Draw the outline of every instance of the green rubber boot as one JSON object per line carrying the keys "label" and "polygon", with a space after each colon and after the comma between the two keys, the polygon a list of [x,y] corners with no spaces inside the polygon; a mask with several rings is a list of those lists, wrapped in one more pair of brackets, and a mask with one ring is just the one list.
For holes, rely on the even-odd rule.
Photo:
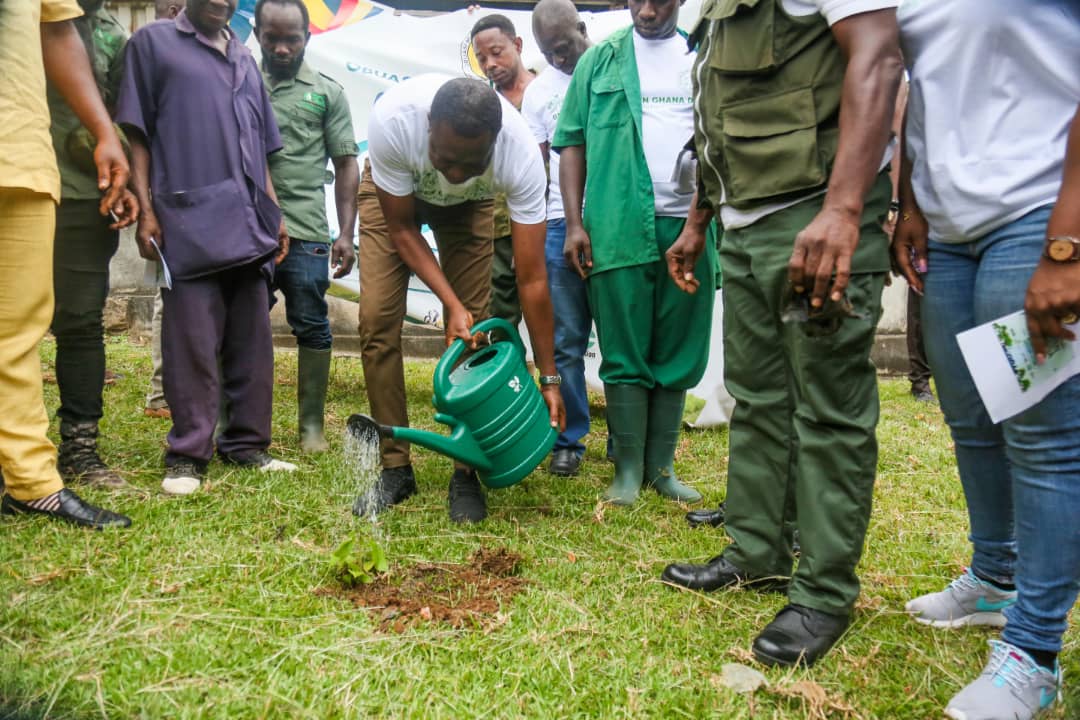
{"label": "green rubber boot", "polygon": [[329,448],[324,435],[324,420],[325,402],[331,358],[331,350],[320,350],[298,347],[298,378],[297,391],[300,444],[302,452],[323,452]]}
{"label": "green rubber boot", "polygon": [[648,426],[645,455],[645,475],[647,484],[651,485],[660,495],[670,499],[688,503],[698,502],[703,498],[699,492],[678,481],[673,465],[675,452],[679,440],[686,392],[669,390],[657,387],[649,393]]}
{"label": "green rubber boot", "polygon": [[615,470],[613,481],[603,495],[604,499],[616,505],[631,505],[637,500],[644,478],[645,443],[648,419],[649,391],[643,387],[621,384],[605,384],[605,394],[607,406],[607,419],[610,435],[613,441],[612,453]]}

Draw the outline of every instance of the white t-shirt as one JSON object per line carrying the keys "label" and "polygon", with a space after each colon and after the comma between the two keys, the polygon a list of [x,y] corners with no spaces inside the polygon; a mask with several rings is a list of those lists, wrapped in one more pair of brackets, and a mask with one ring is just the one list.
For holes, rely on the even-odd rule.
{"label": "white t-shirt", "polygon": [[[521,112],[532,134],[536,144],[550,143],[554,135],[558,119],[566,92],[572,77],[552,67],[548,67],[526,87],[523,98]],[[547,215],[548,220],[565,218],[559,184],[559,152],[549,152],[549,177]]]}
{"label": "white t-shirt", "polygon": [[910,72],[910,91],[907,110],[906,151],[913,164],[912,181],[917,202],[929,222],[931,239],[943,242],[964,242],[976,239],[1036,209],[1055,201],[1061,184],[1068,129],[1080,101],[1080,5],[1074,0],[953,0],[949,2],[904,1],[898,13],[904,57]]}
{"label": "white t-shirt", "polygon": [[662,39],[641,38],[635,30],[632,34],[642,102],[642,135],[645,157],[653,184],[656,215],[686,218],[689,212],[695,186],[694,182],[684,183],[681,189],[677,180],[680,155],[689,163],[689,155],[681,152],[694,135],[692,72],[695,53],[688,52],[685,38],[678,34]]}
{"label": "white t-shirt", "polygon": [[[823,15],[830,26],[848,17],[862,13],[898,7],[900,0],[781,0],[784,11],[793,16],[804,16],[817,13]],[[721,207],[720,218],[723,228],[734,229],[746,227],[769,215],[795,205],[812,197],[824,194],[824,189],[795,199],[779,203],[765,205],[748,212],[737,210],[726,204]],[[890,163],[895,149],[894,144],[890,143],[886,150],[880,166],[882,170]]]}
{"label": "white t-shirt", "polygon": [[473,200],[492,199],[496,192],[505,192],[512,221],[525,224],[536,224],[545,222],[545,177],[543,159],[528,127],[514,107],[503,99],[502,126],[497,138],[491,163],[483,174],[460,184],[452,184],[432,166],[429,155],[429,112],[434,95],[450,76],[428,74],[415,77],[387,90],[376,103],[370,115],[368,131],[369,155],[374,183],[385,192],[401,197],[412,194],[433,205],[450,206]]}

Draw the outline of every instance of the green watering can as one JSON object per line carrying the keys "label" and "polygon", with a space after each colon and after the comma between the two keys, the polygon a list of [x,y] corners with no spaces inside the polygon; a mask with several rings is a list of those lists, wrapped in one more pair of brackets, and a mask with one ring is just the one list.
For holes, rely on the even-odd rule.
{"label": "green watering can", "polygon": [[558,431],[551,427],[549,411],[538,388],[527,371],[524,346],[515,328],[503,319],[491,318],[472,327],[472,334],[501,329],[509,338],[478,350],[462,363],[457,364],[467,347],[462,339],[455,340],[440,359],[434,372],[434,392],[435,420],[452,428],[449,436],[413,428],[382,426],[366,415],[352,415],[348,421],[348,431],[358,438],[374,430],[381,437],[411,442],[456,459],[476,469],[481,481],[490,488],[506,487],[521,481],[539,465],[554,446]]}

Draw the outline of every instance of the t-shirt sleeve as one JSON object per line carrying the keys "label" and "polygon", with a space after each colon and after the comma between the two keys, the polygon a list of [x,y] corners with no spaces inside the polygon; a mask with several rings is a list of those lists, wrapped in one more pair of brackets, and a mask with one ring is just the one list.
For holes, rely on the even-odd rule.
{"label": "t-shirt sleeve", "polygon": [[405,150],[408,140],[405,136],[405,128],[400,118],[381,113],[377,105],[370,116],[368,132],[368,157],[371,165],[372,179],[377,187],[394,196],[403,197],[413,194],[415,189]]}
{"label": "t-shirt sleeve", "polygon": [[[543,117],[544,103],[539,90],[534,90],[540,83],[534,82],[526,87],[523,99],[521,112],[537,144],[542,144],[548,141],[547,127]],[[550,68],[544,72],[551,72]]]}
{"label": "t-shirt sleeve", "polygon": [[356,156],[358,152],[349,105],[340,86],[333,84],[329,86],[328,97],[328,110],[324,124],[324,140],[326,152],[329,157]]}
{"label": "t-shirt sleeve", "polygon": [[76,0],[40,0],[40,22],[45,23],[58,22],[79,17],[84,14]]}
{"label": "t-shirt sleeve", "polygon": [[594,59],[598,46],[593,46],[580,58],[565,95],[551,146],[555,151],[568,146],[580,146],[585,144],[585,129],[589,108],[590,78],[594,64]]}
{"label": "t-shirt sleeve", "polygon": [[116,123],[138,129],[149,140],[154,136],[157,112],[155,86],[155,61],[152,44],[147,32],[136,32],[128,42],[124,54],[124,67],[117,100]]}
{"label": "t-shirt sleeve", "polygon": [[525,123],[504,123],[504,130],[513,134],[507,145],[507,155],[499,161],[496,167],[496,183],[505,194],[510,217],[515,222],[525,224],[535,224],[546,222],[546,203],[547,175],[538,145],[531,140]]}
{"label": "t-shirt sleeve", "polygon": [[830,26],[844,19],[858,14],[897,7],[900,0],[783,0],[784,10],[793,15],[798,16],[819,13],[825,17]]}

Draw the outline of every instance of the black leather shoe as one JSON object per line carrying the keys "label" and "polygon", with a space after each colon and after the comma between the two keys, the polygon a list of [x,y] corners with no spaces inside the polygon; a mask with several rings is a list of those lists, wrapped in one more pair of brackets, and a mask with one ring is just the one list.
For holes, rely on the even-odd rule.
{"label": "black leather shoe", "polygon": [[686,514],[685,518],[690,527],[694,528],[704,525],[709,525],[713,527],[718,527],[724,524],[726,511],[725,503],[722,502],[716,509],[706,509],[690,511]]}
{"label": "black leather shoe", "polygon": [[55,509],[37,509],[6,494],[0,502],[0,513],[7,515],[26,514],[38,514],[68,522],[77,525],[100,530],[106,527],[128,527],[132,524],[130,518],[92,505],[83,500],[74,492],[66,488],[59,491]]}
{"label": "black leather shoe", "polygon": [[710,592],[727,587],[747,585],[761,591],[784,591],[787,586],[787,579],[778,577],[751,577],[721,555],[713,558],[706,564],[669,564],[664,570],[661,576],[663,582],[693,590]]}
{"label": "black leather shoe", "polygon": [[452,475],[448,493],[449,515],[452,522],[459,523],[475,523],[484,520],[487,516],[486,498],[475,471],[469,471],[458,469]]}
{"label": "black leather shoe", "polygon": [[810,666],[827,653],[845,632],[850,622],[850,615],[834,615],[799,605],[791,604],[781,610],[755,639],[752,648],[755,658],[761,663],[771,666]]}
{"label": "black leather shoe", "polygon": [[549,469],[550,473],[557,476],[569,477],[577,475],[581,464],[581,458],[575,450],[568,448],[561,448],[553,451]]}
{"label": "black leather shoe", "polygon": [[379,483],[368,492],[357,497],[352,508],[353,514],[362,517],[372,514],[378,514],[386,509],[403,501],[417,492],[414,473],[411,465],[385,469],[381,472]]}

